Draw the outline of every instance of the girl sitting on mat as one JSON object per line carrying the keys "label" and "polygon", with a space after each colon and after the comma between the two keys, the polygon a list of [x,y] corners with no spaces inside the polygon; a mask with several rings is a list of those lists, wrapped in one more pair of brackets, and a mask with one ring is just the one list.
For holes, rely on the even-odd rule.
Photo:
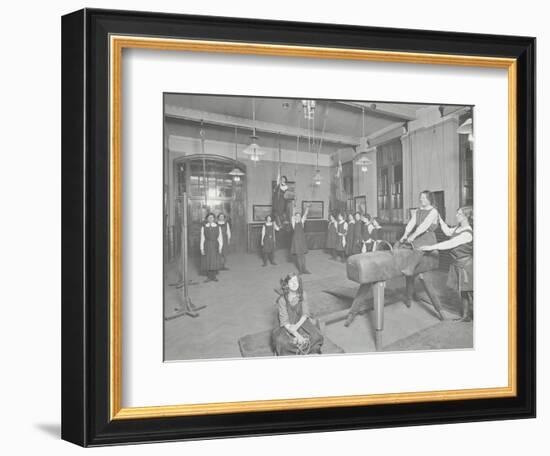
{"label": "girl sitting on mat", "polygon": [[323,341],[323,337],[319,330],[310,316],[307,297],[304,291],[301,278],[297,274],[292,273],[280,280],[281,290],[277,291],[279,295],[277,301],[279,325],[272,331],[272,339],[274,351],[278,356],[291,355],[320,354]]}

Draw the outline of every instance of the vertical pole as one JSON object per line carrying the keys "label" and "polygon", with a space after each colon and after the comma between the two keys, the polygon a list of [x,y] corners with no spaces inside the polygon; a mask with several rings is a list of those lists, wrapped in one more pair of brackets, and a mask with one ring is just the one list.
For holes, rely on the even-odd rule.
{"label": "vertical pole", "polygon": [[184,192],[183,197],[182,231],[182,246],[181,250],[182,260],[183,290],[184,301],[187,302],[188,298],[188,227],[187,223],[188,213],[188,201],[187,192]]}
{"label": "vertical pole", "polygon": [[384,295],[385,281],[374,283],[372,287],[373,289],[374,313],[375,321],[375,343],[377,352],[382,348],[382,332],[384,328]]}

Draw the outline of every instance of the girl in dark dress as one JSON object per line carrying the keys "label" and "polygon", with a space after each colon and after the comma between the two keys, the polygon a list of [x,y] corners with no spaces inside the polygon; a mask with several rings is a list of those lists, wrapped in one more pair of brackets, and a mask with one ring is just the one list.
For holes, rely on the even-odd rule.
{"label": "girl in dark dress", "polygon": [[415,248],[427,245],[434,245],[437,241],[435,231],[438,225],[439,215],[438,211],[433,205],[433,195],[431,191],[425,190],[420,193],[419,198],[420,207],[413,212],[411,218],[406,226],[405,231],[399,242],[413,244]]}
{"label": "girl in dark dress", "polygon": [[223,245],[221,255],[221,266],[220,270],[229,270],[226,266],[227,262],[227,255],[230,242],[231,238],[231,233],[230,224],[226,220],[225,214],[221,213],[218,216],[217,223],[221,230],[223,238]]}
{"label": "girl in dark dress", "polygon": [[207,274],[207,278],[205,282],[218,281],[217,274],[221,266],[221,254],[223,246],[223,237],[221,229],[215,222],[215,214],[209,213],[206,219],[206,223],[201,227],[200,248],[202,257],[203,267]]}
{"label": "girl in dark dress", "polygon": [[296,256],[296,263],[298,271],[302,274],[311,274],[306,267],[306,263],[305,256],[308,252],[307,244],[304,229],[304,225],[307,220],[307,215],[310,207],[308,206],[303,216],[298,212],[295,213],[292,219],[292,227],[293,231],[291,245],[290,253]]}
{"label": "girl in dark dress", "polygon": [[323,337],[319,330],[310,316],[307,297],[304,291],[301,278],[295,274],[291,274],[280,280],[281,288],[277,301],[279,325],[272,331],[272,339],[274,351],[278,356],[291,355],[320,354],[323,341]]}
{"label": "girl in dark dress", "polygon": [[272,265],[276,265],[274,258],[274,254],[276,246],[276,239],[275,232],[279,231],[280,227],[276,223],[272,221],[271,215],[267,215],[265,218],[265,223],[262,228],[261,237],[261,244],[263,264],[262,266],[267,266],[267,262],[268,258]]}
{"label": "girl in dark dress", "polygon": [[336,256],[337,234],[337,222],[333,214],[329,214],[329,219],[327,231],[326,248],[329,252],[331,256],[331,259],[336,260]]}
{"label": "girl in dark dress", "polygon": [[349,213],[347,217],[348,228],[347,230],[345,251],[346,257],[352,256],[354,242],[355,230],[355,220],[353,214]]}
{"label": "girl in dark dress", "polygon": [[[439,214],[436,208],[432,204],[433,200],[433,196],[430,191],[426,190],[420,193],[419,198],[420,207],[412,212],[411,218],[407,224],[403,235],[394,248],[394,255],[398,267],[404,275],[410,277],[414,274],[414,270],[422,258],[423,252],[418,249],[423,246],[429,246],[437,243],[435,232],[439,222]],[[400,255],[400,249],[413,249],[413,254]]]}
{"label": "girl in dark dress", "polygon": [[345,262],[345,250],[347,233],[348,229],[348,225],[344,218],[343,214],[339,213],[338,215],[337,234],[336,254],[340,257],[342,262]]}
{"label": "girl in dark dress", "polygon": [[[396,265],[405,276],[406,280],[406,303],[409,308],[413,302],[414,294],[414,271],[424,254],[437,254],[437,251],[425,252],[419,249],[422,247],[433,245],[437,243],[435,232],[439,222],[439,214],[437,210],[433,205],[433,193],[427,189],[419,193],[419,208],[411,212],[411,218],[407,224],[403,235],[394,247],[393,254]],[[444,315],[440,312],[439,319],[445,320]]]}
{"label": "girl in dark dress", "polygon": [[275,221],[279,227],[283,227],[288,224],[289,201],[295,198],[288,186],[286,176],[281,176],[278,180],[273,192],[272,199],[272,208]]}
{"label": "girl in dark dress", "polygon": [[458,209],[456,216],[458,223],[457,227],[451,228],[439,217],[439,223],[442,230],[446,236],[450,237],[449,240],[427,246],[420,247],[420,250],[428,252],[436,250],[448,250],[453,261],[449,270],[447,284],[451,288],[455,289],[459,293],[462,303],[462,317],[460,321],[468,322],[472,320],[473,300],[473,209],[470,205]]}
{"label": "girl in dark dress", "polygon": [[379,237],[378,233],[381,228],[377,222],[371,215],[367,213],[362,218],[363,225],[362,230],[362,237],[363,241],[362,252],[369,252],[373,251],[377,241]]}
{"label": "girl in dark dress", "polygon": [[358,254],[362,252],[363,242],[363,225],[361,213],[357,212],[354,215],[355,222],[354,226],[353,241],[352,254]]}

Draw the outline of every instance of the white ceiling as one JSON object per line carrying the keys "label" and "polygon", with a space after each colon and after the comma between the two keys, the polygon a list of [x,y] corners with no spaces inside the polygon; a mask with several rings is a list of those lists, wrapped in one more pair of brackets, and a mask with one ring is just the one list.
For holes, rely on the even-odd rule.
{"label": "white ceiling", "polygon": [[[200,138],[201,121],[207,139],[230,142],[234,141],[237,124],[237,142],[243,144],[250,143],[254,102],[257,132],[261,145],[268,147],[277,147],[280,141],[282,148],[296,149],[297,136],[301,136],[301,149],[307,148],[307,121],[304,117],[302,101],[297,99],[263,98],[185,94],[165,94],[165,121],[166,133],[195,138]],[[341,148],[357,142],[363,133],[367,136],[394,125],[402,124],[414,119],[417,111],[430,105],[418,104],[342,101],[326,100],[316,100],[315,121],[315,136],[318,140],[323,137],[322,153],[331,153]],[[461,108],[458,106],[445,106],[445,113]]]}

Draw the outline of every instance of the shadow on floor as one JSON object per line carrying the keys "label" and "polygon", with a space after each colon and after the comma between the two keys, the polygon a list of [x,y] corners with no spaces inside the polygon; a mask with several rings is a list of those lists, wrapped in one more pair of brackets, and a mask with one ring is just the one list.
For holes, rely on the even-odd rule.
{"label": "shadow on floor", "polygon": [[61,437],[61,425],[58,423],[35,423],[34,427],[39,430],[48,435],[51,437],[58,439]]}

